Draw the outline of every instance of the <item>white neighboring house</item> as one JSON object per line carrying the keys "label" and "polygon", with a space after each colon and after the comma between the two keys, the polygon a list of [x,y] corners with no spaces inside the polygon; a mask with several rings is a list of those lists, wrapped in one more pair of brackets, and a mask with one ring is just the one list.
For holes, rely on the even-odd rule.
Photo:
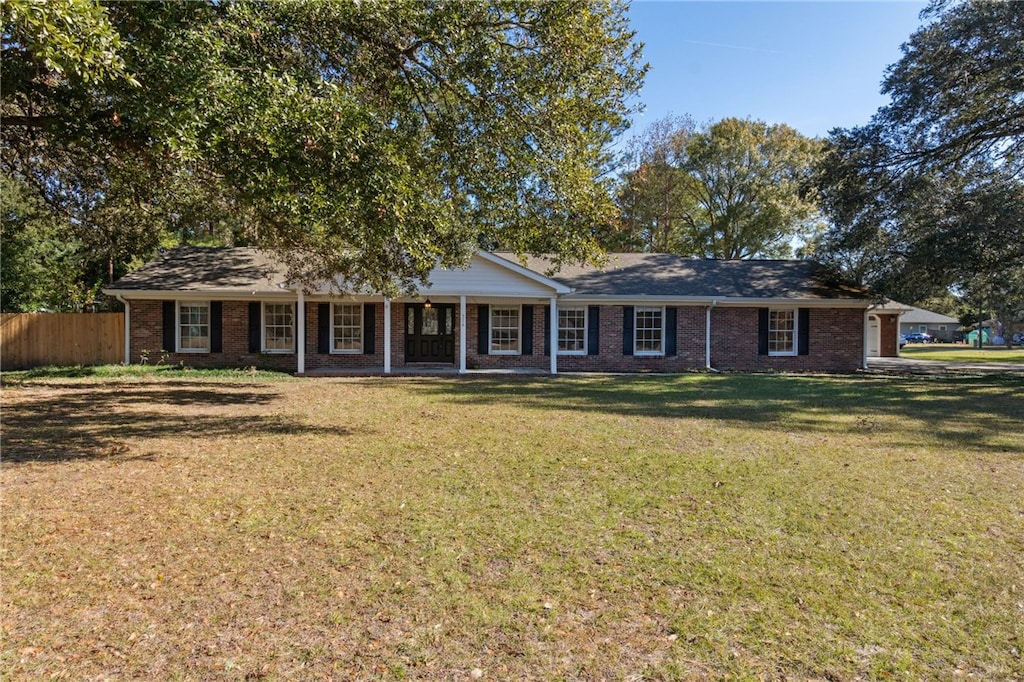
{"label": "white neighboring house", "polygon": [[903,313],[900,319],[899,334],[904,335],[911,333],[924,333],[928,334],[938,341],[949,342],[960,338],[957,334],[961,329],[960,321],[955,318],[935,312],[912,306],[908,306],[910,310]]}

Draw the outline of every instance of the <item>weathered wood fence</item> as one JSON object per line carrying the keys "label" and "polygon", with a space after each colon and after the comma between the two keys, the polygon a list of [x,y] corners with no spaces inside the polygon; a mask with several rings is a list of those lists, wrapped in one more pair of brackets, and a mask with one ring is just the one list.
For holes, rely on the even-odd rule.
{"label": "weathered wood fence", "polygon": [[0,318],[0,370],[24,369],[41,366],[60,366],[116,364],[124,361],[124,315],[120,313],[1,313]]}

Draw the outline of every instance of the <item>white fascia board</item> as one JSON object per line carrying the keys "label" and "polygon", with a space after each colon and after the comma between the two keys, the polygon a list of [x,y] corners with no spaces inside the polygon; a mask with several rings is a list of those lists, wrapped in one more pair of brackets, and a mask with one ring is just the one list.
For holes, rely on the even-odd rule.
{"label": "white fascia board", "polygon": [[480,250],[476,254],[485,260],[506,268],[522,276],[548,287],[552,289],[558,294],[568,294],[572,292],[572,288],[562,283],[528,269],[514,262],[486,251]]}
{"label": "white fascia board", "polygon": [[774,298],[704,296],[672,296],[666,297],[642,296],[584,295],[571,295],[558,298],[562,302],[568,304],[583,303],[614,305],[655,305],[704,306],[713,304],[717,307],[753,307],[776,306],[867,309],[872,301],[857,299],[786,298],[782,297]]}
{"label": "white fascia board", "polygon": [[256,300],[271,299],[294,300],[298,292],[281,289],[275,290],[254,290],[250,288],[218,288],[202,290],[171,290],[167,291],[149,290],[133,290],[101,289],[103,293],[112,296],[120,296],[128,300]]}

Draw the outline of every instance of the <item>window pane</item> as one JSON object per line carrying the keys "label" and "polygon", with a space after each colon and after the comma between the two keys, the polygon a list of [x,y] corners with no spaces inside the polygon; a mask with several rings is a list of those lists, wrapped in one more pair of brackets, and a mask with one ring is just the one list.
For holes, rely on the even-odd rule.
{"label": "window pane", "polygon": [[344,351],[357,352],[362,350],[362,306],[358,304],[334,304],[333,327],[333,350],[338,351]]}
{"label": "window pane", "polygon": [[793,353],[795,349],[795,315],[793,310],[769,310],[768,347],[769,353]]}
{"label": "window pane", "polygon": [[635,309],[634,353],[662,353],[662,324],[663,312],[661,308],[649,308],[639,307]]}
{"label": "window pane", "polygon": [[491,311],[491,352],[517,352],[519,348],[520,325],[519,320],[519,308],[501,308],[493,307]]}
{"label": "window pane", "polygon": [[209,303],[180,303],[179,308],[179,350],[209,351]]}
{"label": "window pane", "polygon": [[563,352],[586,352],[586,309],[558,309],[558,351]]}
{"label": "window pane", "polygon": [[424,308],[422,312],[423,316],[422,321],[422,334],[427,335],[437,335],[439,332],[439,312],[437,308],[431,307],[433,308]]}
{"label": "window pane", "polygon": [[273,304],[267,303],[264,307],[264,351],[289,351],[293,349],[292,308],[291,304]]}

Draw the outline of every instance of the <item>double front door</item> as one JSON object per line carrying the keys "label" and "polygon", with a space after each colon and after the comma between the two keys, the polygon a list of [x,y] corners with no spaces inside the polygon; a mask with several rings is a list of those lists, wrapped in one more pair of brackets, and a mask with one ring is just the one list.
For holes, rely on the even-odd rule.
{"label": "double front door", "polygon": [[454,340],[455,306],[451,304],[432,304],[428,307],[421,303],[416,304],[406,303],[405,308],[405,362],[414,362],[454,363]]}

